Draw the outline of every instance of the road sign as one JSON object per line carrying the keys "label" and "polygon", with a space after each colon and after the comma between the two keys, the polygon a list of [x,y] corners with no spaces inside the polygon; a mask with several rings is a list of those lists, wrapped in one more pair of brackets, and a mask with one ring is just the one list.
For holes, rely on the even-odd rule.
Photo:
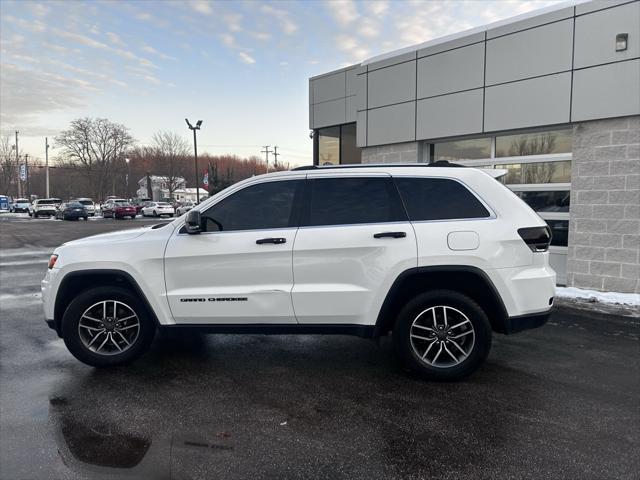
{"label": "road sign", "polygon": [[26,165],[21,163],[19,172],[20,180],[25,181],[26,181],[27,176],[27,172]]}
{"label": "road sign", "polygon": [[210,185],[209,184],[208,173],[205,173],[203,179],[203,184],[206,186]]}

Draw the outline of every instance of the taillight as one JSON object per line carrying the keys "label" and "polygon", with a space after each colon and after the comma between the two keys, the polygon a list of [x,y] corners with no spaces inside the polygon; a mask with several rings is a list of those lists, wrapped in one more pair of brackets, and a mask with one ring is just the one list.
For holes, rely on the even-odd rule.
{"label": "taillight", "polygon": [[530,227],[517,229],[519,234],[523,240],[533,252],[544,252],[548,250],[552,238],[551,229],[547,226],[542,226],[540,227]]}
{"label": "taillight", "polygon": [[52,254],[49,260],[48,264],[48,268],[50,269],[54,268],[55,265],[58,258],[58,255],[56,254]]}

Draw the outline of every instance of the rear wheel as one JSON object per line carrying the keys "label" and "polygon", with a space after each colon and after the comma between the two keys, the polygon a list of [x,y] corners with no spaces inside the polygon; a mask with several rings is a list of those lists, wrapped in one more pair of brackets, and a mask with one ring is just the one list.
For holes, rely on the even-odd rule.
{"label": "rear wheel", "polygon": [[433,380],[455,380],[463,378],[471,374],[484,362],[491,348],[491,328],[487,316],[478,304],[465,295],[454,291],[438,290],[416,296],[400,312],[393,331],[393,340],[396,351],[407,367],[425,378]]}
{"label": "rear wheel", "polygon": [[155,334],[155,326],[140,300],[125,289],[114,287],[99,287],[84,292],[74,299],[65,311],[62,321],[62,336],[69,351],[79,360],[86,364],[96,367],[107,367],[127,364],[139,357],[149,348]]}

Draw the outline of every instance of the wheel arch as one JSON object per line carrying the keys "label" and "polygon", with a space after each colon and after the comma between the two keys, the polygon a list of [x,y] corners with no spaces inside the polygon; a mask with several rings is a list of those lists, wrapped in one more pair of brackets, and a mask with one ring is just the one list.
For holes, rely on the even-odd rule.
{"label": "wheel arch", "polygon": [[94,288],[102,286],[124,287],[130,289],[142,302],[146,312],[156,325],[160,325],[156,314],[147,299],[144,293],[134,278],[126,271],[115,269],[93,269],[70,272],[65,275],[58,287],[54,307],[54,320],[56,332],[61,335],[61,320],[69,304],[76,296],[85,291]]}
{"label": "wheel arch", "polygon": [[477,303],[485,312],[490,321],[492,329],[499,333],[507,333],[508,314],[503,302],[495,286],[486,273],[477,267],[458,265],[445,265],[411,268],[401,273],[393,283],[386,296],[378,315],[374,331],[374,337],[384,336],[392,329],[395,323],[397,313],[405,303],[416,295],[431,290],[452,290],[467,295]]}

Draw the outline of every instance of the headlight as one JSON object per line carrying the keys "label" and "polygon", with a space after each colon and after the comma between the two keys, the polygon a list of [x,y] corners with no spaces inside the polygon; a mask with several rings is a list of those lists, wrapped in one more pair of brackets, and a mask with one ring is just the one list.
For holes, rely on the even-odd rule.
{"label": "headlight", "polygon": [[48,269],[50,269],[54,268],[55,265],[58,258],[58,255],[56,254],[52,254],[49,260],[48,265]]}

